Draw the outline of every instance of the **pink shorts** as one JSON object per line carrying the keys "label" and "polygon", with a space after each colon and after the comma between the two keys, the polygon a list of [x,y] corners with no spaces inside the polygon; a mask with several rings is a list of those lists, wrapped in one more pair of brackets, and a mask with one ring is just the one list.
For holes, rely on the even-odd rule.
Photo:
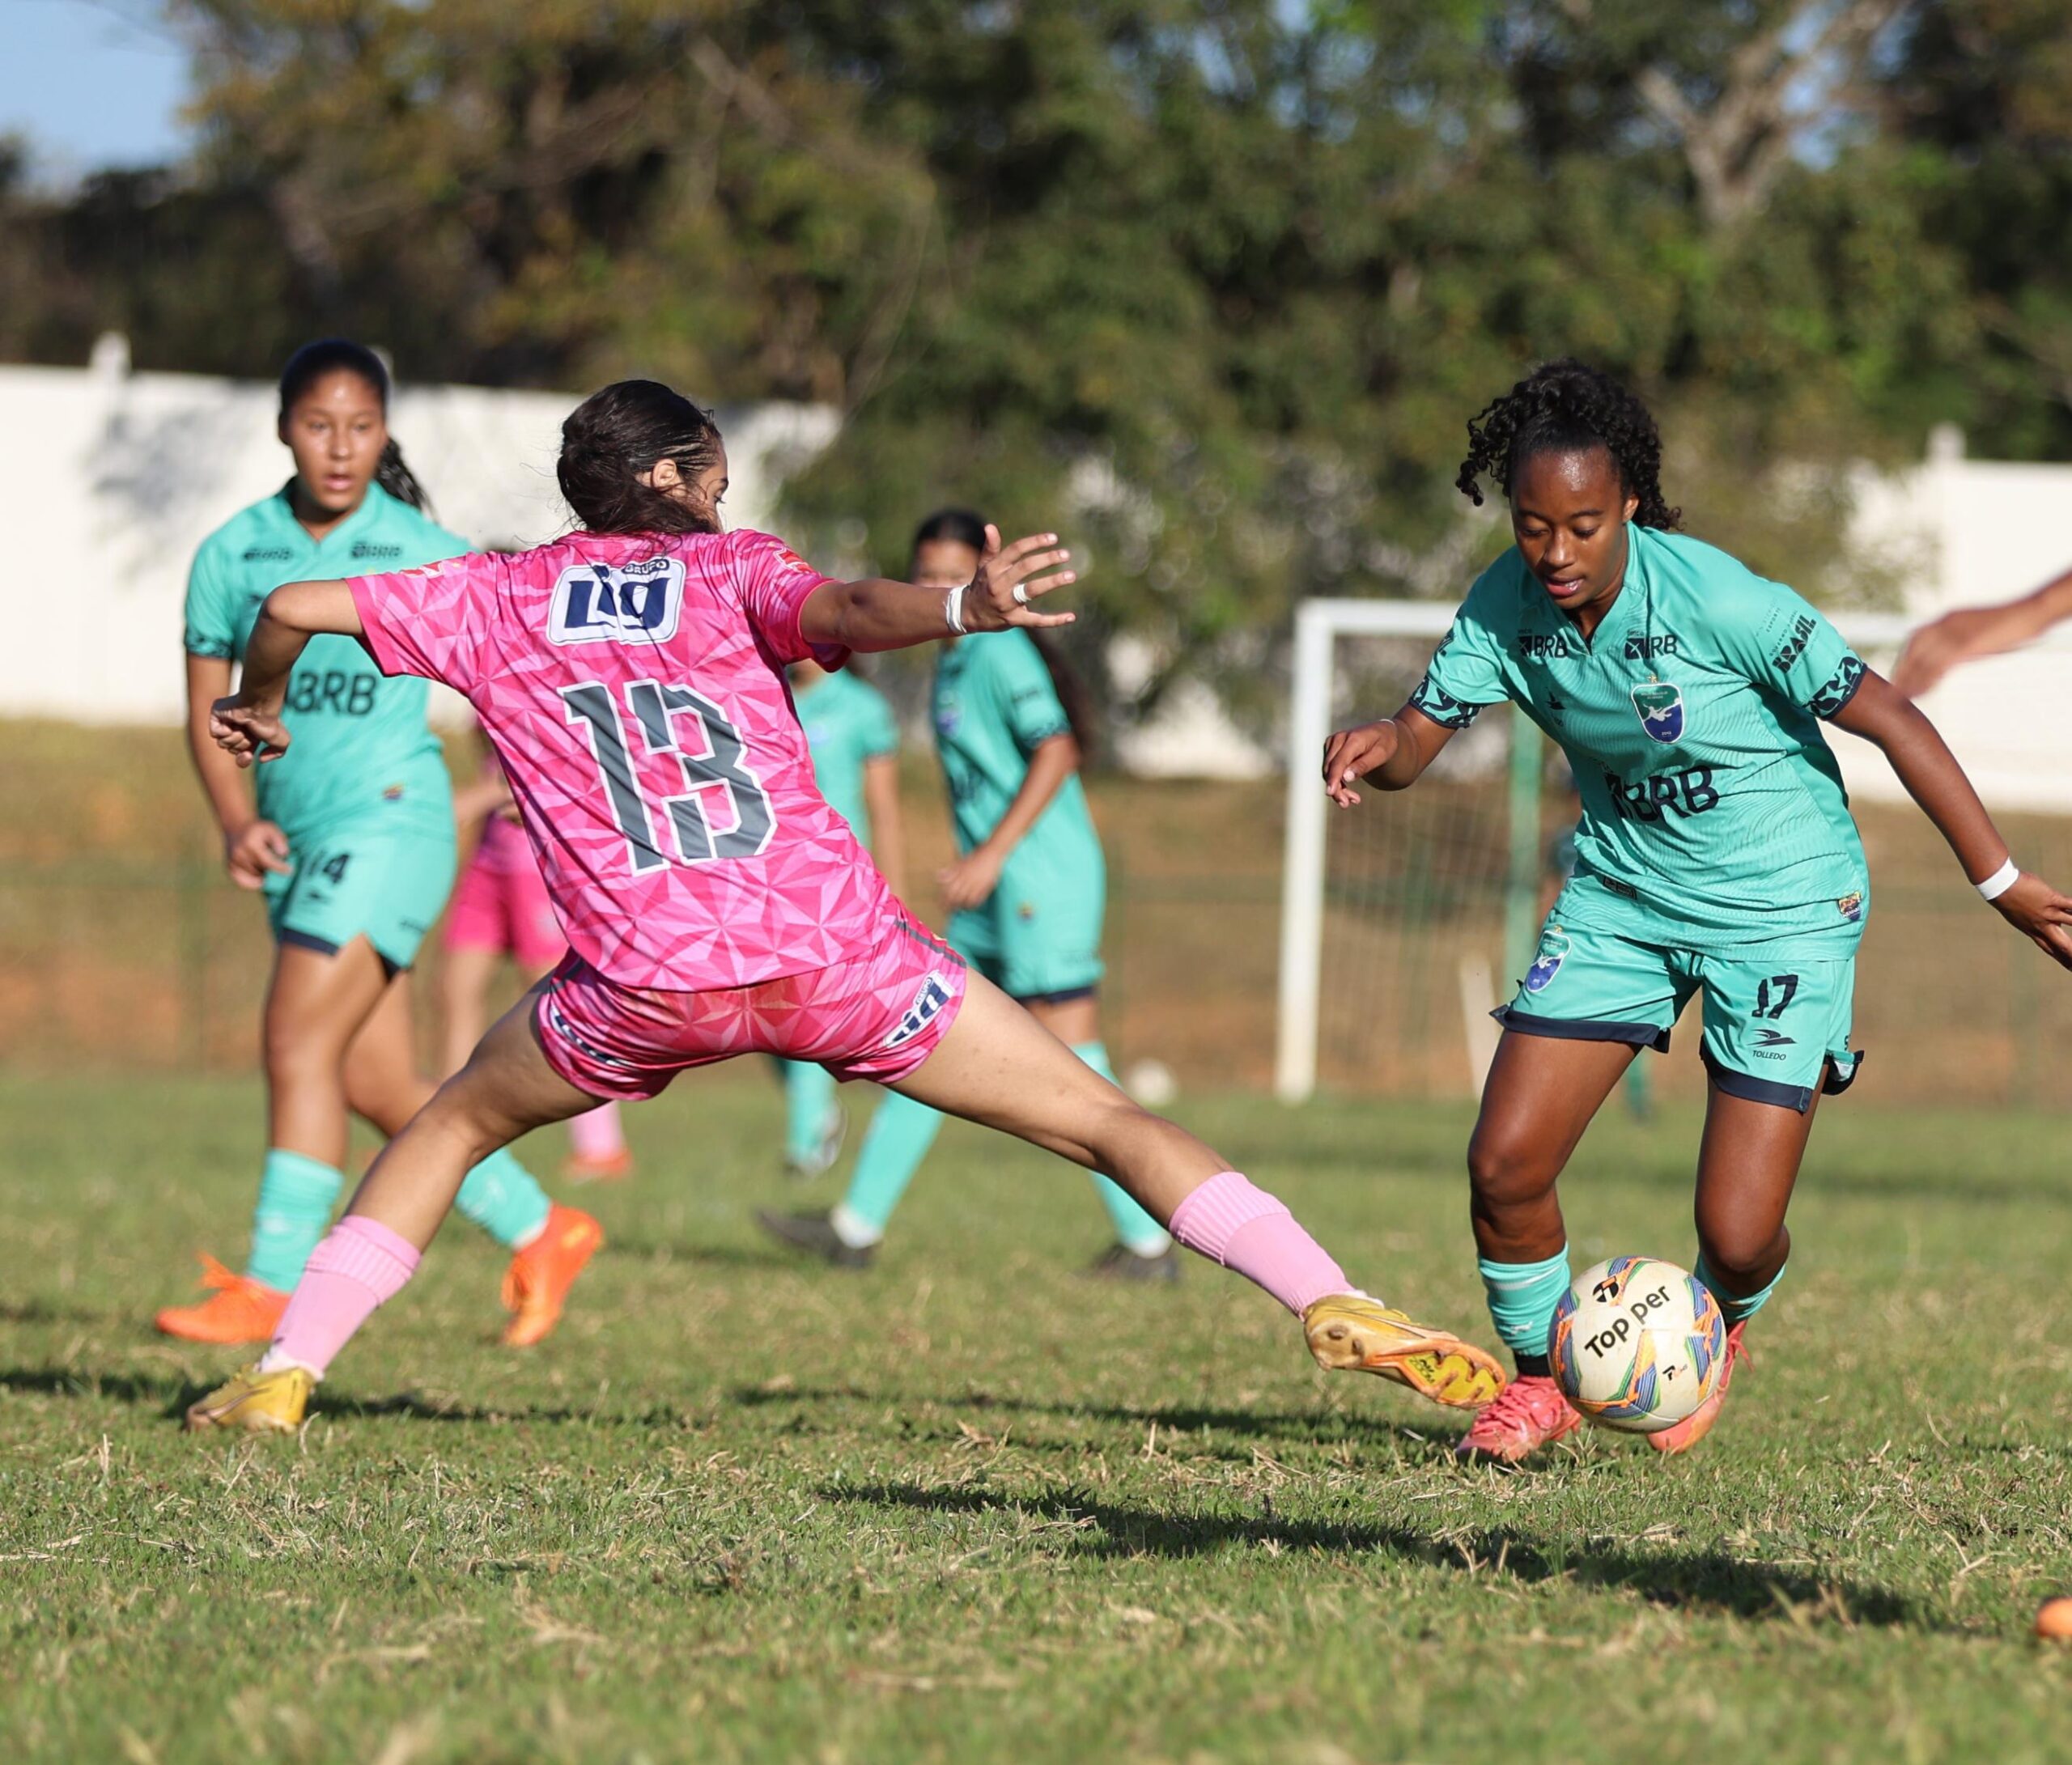
{"label": "pink shorts", "polygon": [[889,922],[879,942],[867,952],[826,968],[739,988],[682,992],[634,987],[613,982],[571,953],[556,968],[535,1008],[535,1033],[550,1063],[568,1083],[594,1097],[634,1100],[657,1096],[679,1071],[743,1054],[763,1053],[822,1065],[839,1080],[898,1080],[917,1069],[937,1046],[959,1012],[966,991],[965,963],[954,950],[901,914]]}
{"label": "pink shorts", "polygon": [[444,936],[445,948],[508,953],[522,966],[533,971],[550,968],[567,953],[567,944],[537,864],[527,846],[507,855],[495,851],[486,840],[463,873],[452,899]]}

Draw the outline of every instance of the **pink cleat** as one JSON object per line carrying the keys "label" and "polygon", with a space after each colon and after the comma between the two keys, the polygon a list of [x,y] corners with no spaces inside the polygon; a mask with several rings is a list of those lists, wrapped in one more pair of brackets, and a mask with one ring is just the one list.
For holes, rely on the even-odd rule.
{"label": "pink cleat", "polygon": [[1743,1343],[1745,1323],[1736,1323],[1728,1330],[1726,1358],[1717,1388],[1700,1407],[1684,1420],[1647,1437],[1649,1445],[1658,1452],[1672,1454],[1687,1452],[1696,1445],[1713,1427],[1724,1402],[1737,1360],[1746,1357],[1752,1365],[1752,1355]]}
{"label": "pink cleat", "polygon": [[1482,1410],[1454,1449],[1460,1457],[1516,1465],[1540,1448],[1557,1440],[1581,1427],[1583,1418],[1566,1400],[1553,1378],[1542,1374],[1515,1377],[1499,1397]]}

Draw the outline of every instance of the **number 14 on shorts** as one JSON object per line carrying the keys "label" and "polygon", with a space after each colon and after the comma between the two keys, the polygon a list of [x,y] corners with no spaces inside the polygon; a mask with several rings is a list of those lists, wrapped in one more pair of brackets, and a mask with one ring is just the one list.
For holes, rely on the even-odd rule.
{"label": "number 14 on shorts", "polygon": [[[678,862],[692,864],[758,855],[768,846],[776,825],[769,796],[749,761],[742,735],[717,703],[690,687],[642,681],[626,684],[622,703],[609,685],[592,681],[561,689],[568,723],[586,725],[613,819],[627,841],[630,863],[636,874]],[[635,760],[636,742],[641,753],[674,760],[686,790],[651,800]],[[711,808],[715,798],[724,798],[732,824],[715,832]]]}

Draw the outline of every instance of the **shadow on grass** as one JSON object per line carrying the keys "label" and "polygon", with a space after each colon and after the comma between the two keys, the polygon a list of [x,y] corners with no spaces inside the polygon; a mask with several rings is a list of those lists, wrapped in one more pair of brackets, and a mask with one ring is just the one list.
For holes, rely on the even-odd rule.
{"label": "shadow on grass", "polygon": [[[1408,1457],[1446,1462],[1461,1421],[1443,1417],[1423,1431],[1377,1415],[1327,1411],[1266,1411],[1191,1405],[1150,1406],[1070,1401],[1047,1402],[981,1394],[917,1398],[915,1394],[871,1391],[849,1385],[800,1386],[775,1385],[735,1387],[729,1401],[743,1407],[830,1402],[920,1402],[944,1411],[1038,1417],[1125,1425],[1135,1431],[1155,1428],[1179,1436],[1208,1432],[1229,1434],[1241,1439],[1284,1440],[1327,1445],[1346,1440],[1392,1445]],[[1250,1458],[1250,1454],[1218,1454],[1210,1449],[1204,1456]]]}
{"label": "shadow on grass", "polygon": [[1904,1595],[1859,1583],[1739,1560],[1713,1551],[1692,1554],[1645,1553],[1600,1540],[1568,1552],[1508,1528],[1424,1534],[1399,1527],[1258,1515],[1173,1514],[1076,1492],[1016,1495],[1004,1490],[927,1487],[905,1483],[828,1487],[821,1492],[828,1501],[953,1514],[1027,1513],[1072,1527],[1070,1551],[1099,1558],[1195,1557],[1239,1544],[1346,1556],[1382,1553],[1437,1568],[1535,1585],[1569,1580],[1586,1587],[1632,1592],[1655,1606],[1745,1618],[1851,1623],[1933,1631],[1945,1628]]}

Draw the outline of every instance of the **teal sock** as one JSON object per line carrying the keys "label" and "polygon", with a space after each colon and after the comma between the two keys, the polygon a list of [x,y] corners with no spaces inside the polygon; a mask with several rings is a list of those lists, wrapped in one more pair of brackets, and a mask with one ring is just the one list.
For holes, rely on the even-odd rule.
{"label": "teal sock", "polygon": [[267,1152],[254,1214],[251,1251],[245,1273],[251,1278],[284,1292],[296,1286],[305,1263],[329,1228],[333,1210],[344,1180],[342,1171],[303,1155],[275,1148]]}
{"label": "teal sock", "polygon": [[1485,1288],[1489,1309],[1497,1334],[1516,1356],[1542,1360],[1548,1355],[1549,1334],[1554,1315],[1571,1282],[1566,1245],[1559,1253],[1540,1262],[1516,1264],[1480,1258],[1479,1267]]}
{"label": "teal sock", "polygon": [[470,1170],[456,1197],[456,1207],[461,1214],[507,1248],[516,1250],[533,1241],[546,1227],[552,1203],[537,1182],[507,1148],[492,1154]]}
{"label": "teal sock", "polygon": [[1717,1300],[1726,1322],[1730,1327],[1751,1317],[1765,1305],[1782,1279],[1785,1268],[1781,1266],[1772,1280],[1755,1294],[1737,1298],[1729,1296],[1710,1271],[1701,1250],[1698,1258],[1695,1271],[1697,1279]]}
{"label": "teal sock", "polygon": [[[1110,1178],[1097,1173],[1093,1179],[1096,1190],[1110,1218],[1117,1241],[1136,1254],[1149,1256],[1161,1254],[1172,1242],[1167,1232]],[[1104,1043],[1098,1040],[1073,1046],[1073,1052],[1087,1065],[1112,1083],[1116,1080]]]}
{"label": "teal sock", "polygon": [[816,1166],[821,1155],[829,1115],[834,1105],[836,1082],[826,1069],[813,1063],[781,1060],[778,1063],[783,1079],[787,1104],[786,1157],[795,1165]]}
{"label": "teal sock", "polygon": [[873,1242],[881,1237],[906,1189],[928,1152],[942,1123],[940,1114],[897,1093],[888,1093],[877,1109],[862,1143],[848,1190],[838,1211],[851,1233],[876,1233],[863,1241]]}

